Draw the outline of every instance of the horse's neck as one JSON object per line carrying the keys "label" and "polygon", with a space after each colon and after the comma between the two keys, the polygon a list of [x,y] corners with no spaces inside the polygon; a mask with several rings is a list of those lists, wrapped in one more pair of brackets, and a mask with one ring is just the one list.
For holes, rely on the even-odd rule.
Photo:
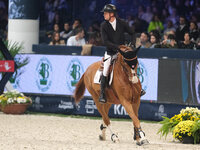
{"label": "horse's neck", "polygon": [[[128,65],[128,64],[124,62],[123,57],[121,54],[119,54],[116,61],[116,65],[115,69],[119,69],[117,70],[118,74],[118,75],[121,79],[121,77],[124,78],[125,81],[129,82],[129,77],[133,76],[132,75],[131,69]],[[134,70],[136,71],[137,67],[136,66]]]}

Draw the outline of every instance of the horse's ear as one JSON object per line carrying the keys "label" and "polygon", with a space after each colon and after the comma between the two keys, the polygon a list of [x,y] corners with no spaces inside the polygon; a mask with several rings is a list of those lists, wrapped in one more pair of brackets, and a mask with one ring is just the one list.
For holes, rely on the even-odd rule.
{"label": "horse's ear", "polygon": [[140,45],[138,48],[137,47],[135,51],[136,53],[137,54],[141,47]]}

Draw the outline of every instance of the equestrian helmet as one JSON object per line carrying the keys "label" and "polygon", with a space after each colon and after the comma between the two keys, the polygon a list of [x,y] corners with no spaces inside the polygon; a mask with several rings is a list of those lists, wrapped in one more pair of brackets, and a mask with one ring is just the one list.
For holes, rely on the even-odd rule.
{"label": "equestrian helmet", "polygon": [[106,4],[108,5],[105,5],[101,12],[111,12],[116,13],[117,10],[115,5],[111,4]]}

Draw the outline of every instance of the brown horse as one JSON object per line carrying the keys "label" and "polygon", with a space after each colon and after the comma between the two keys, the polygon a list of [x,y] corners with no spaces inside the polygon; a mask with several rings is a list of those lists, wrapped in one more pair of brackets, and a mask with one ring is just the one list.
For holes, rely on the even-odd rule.
{"label": "brown horse", "polygon": [[[138,63],[136,55],[139,49],[133,50],[125,46],[121,46],[120,50],[121,50],[115,62],[113,76],[113,80],[110,86],[106,88],[106,93],[107,103],[103,104],[99,103],[100,85],[95,83],[94,82],[94,77],[97,71],[100,67],[101,63],[100,61],[92,64],[87,69],[79,81],[76,85],[75,94],[74,93],[75,103],[79,103],[84,94],[86,87],[91,95],[103,120],[103,124],[101,124],[100,129],[102,130],[102,134],[99,136],[100,140],[105,140],[105,135],[106,127],[108,127],[111,133],[111,140],[114,142],[119,141],[118,136],[112,132],[108,115],[109,110],[112,104],[122,104],[129,115],[133,122],[134,128],[134,139],[139,146],[148,142],[145,137],[145,135],[141,128],[139,119],[138,118],[138,111],[140,104],[141,84],[137,75],[137,65]],[[126,63],[127,61],[136,62],[133,68],[132,68]],[[125,52],[131,52],[131,55],[130,54]],[[132,55],[132,58],[128,58],[131,56]]]}

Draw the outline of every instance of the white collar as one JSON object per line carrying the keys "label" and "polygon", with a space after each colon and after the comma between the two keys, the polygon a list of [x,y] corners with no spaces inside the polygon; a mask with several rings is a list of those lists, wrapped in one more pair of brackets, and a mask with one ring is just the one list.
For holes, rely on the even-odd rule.
{"label": "white collar", "polygon": [[115,20],[112,22],[109,21],[109,22],[112,26],[115,32],[116,30],[116,17]]}

